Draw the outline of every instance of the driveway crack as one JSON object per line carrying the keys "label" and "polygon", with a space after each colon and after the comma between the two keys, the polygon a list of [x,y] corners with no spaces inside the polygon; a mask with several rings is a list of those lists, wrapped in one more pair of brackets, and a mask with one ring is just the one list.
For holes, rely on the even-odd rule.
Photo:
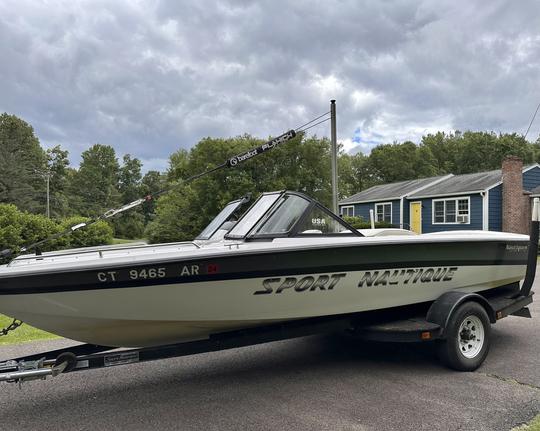
{"label": "driveway crack", "polygon": [[488,377],[496,379],[507,383],[517,385],[524,386],[528,388],[536,390],[536,391],[540,391],[540,387],[529,383],[521,382],[515,379],[497,375],[497,374],[478,372],[478,374]]}

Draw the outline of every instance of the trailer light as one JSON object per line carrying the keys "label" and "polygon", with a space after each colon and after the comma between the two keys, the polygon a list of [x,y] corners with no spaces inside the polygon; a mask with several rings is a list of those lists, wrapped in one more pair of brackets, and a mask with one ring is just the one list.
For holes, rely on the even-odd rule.
{"label": "trailer light", "polygon": [[431,338],[431,332],[427,331],[428,332],[422,332],[421,335],[421,339],[424,340],[430,340]]}

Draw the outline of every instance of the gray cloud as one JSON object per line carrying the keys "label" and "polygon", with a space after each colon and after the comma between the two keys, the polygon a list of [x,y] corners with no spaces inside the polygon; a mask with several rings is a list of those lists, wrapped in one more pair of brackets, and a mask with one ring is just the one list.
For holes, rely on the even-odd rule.
{"label": "gray cloud", "polygon": [[[328,99],[338,98],[339,137],[349,149],[357,145],[366,152],[377,143],[408,139],[418,140],[422,134],[436,130],[466,129],[523,132],[539,99],[540,43],[539,21],[540,5],[536,0],[479,2],[471,1],[338,1],[333,2],[239,1],[186,2],[174,1],[93,1],[42,3],[27,0],[8,0],[0,3],[0,109],[21,116],[32,124],[44,145],[60,145],[70,150],[72,161],[76,165],[81,151],[96,142],[114,145],[119,155],[127,152],[144,160],[146,169],[165,169],[168,155],[179,148],[189,148],[204,136],[231,136],[247,133],[265,137],[298,125],[328,109]],[[328,135],[327,124],[312,130],[319,135]],[[536,138],[540,130],[538,123],[531,131],[530,138]]]}

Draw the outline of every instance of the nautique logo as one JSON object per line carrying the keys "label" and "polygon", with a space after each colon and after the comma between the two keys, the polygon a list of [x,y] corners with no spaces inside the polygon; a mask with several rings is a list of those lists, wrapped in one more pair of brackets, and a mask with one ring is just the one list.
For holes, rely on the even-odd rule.
{"label": "nautique logo", "polygon": [[458,268],[456,267],[438,267],[434,268],[425,268],[403,269],[372,271],[365,271],[359,280],[358,287],[369,287],[402,285],[431,282],[447,282],[452,280]]}
{"label": "nautique logo", "polygon": [[521,252],[529,250],[527,245],[513,245],[507,244],[506,246],[506,250],[508,251],[517,252]]}

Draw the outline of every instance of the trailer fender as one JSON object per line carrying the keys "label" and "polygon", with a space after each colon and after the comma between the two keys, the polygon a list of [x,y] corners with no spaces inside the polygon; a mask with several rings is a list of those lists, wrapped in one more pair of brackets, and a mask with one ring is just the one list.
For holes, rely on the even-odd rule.
{"label": "trailer fender", "polygon": [[451,316],[458,307],[462,304],[469,301],[473,301],[478,303],[484,307],[489,317],[490,323],[496,323],[496,318],[495,311],[486,299],[479,294],[454,291],[450,291],[443,294],[431,305],[426,316],[426,321],[437,324],[442,328],[442,337],[445,338],[446,328]]}

